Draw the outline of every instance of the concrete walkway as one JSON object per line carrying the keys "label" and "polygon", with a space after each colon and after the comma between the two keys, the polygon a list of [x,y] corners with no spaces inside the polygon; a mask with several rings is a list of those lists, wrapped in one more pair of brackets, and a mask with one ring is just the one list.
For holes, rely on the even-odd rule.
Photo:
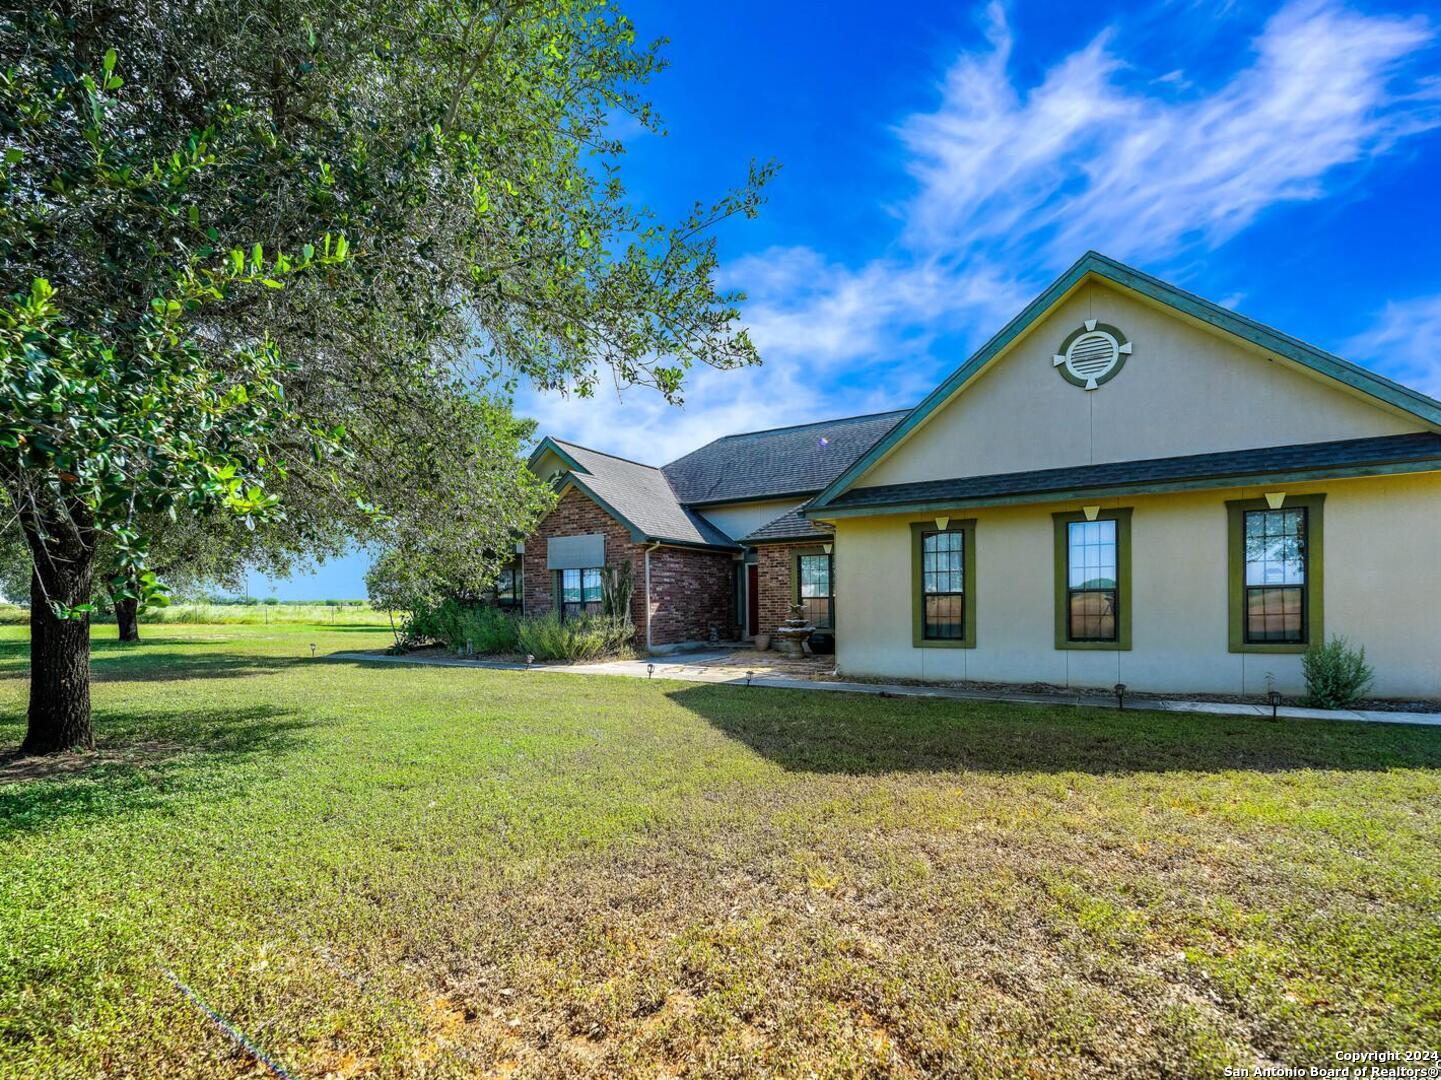
{"label": "concrete walkway", "polygon": [[[750,686],[763,688],[870,694],[887,697],[915,697],[1116,709],[1116,698],[1110,694],[1012,692],[880,683],[806,679],[773,675],[757,675],[749,680],[744,672],[731,667],[705,666],[724,657],[725,653],[693,653],[629,661],[615,661],[586,664],[539,664],[528,670],[549,673],[651,678],[647,665],[654,664],[654,677],[689,682]],[[1441,726],[1441,714],[1374,710],[1329,710],[1282,706],[1276,711],[1279,717]],[[1246,717],[1271,717],[1270,707],[1252,704],[1131,698],[1127,703],[1131,709]],[[396,656],[365,652],[330,653],[327,659],[369,662],[518,671],[528,671],[525,664],[460,658]]]}

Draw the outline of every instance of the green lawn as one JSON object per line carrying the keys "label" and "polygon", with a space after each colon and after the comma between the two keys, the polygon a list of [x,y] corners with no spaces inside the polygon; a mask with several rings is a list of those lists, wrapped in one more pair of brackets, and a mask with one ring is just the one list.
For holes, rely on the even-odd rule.
{"label": "green lawn", "polygon": [[[1083,711],[315,660],[308,653],[385,645],[383,628],[148,626],[146,644],[121,647],[97,629],[97,756],[50,765],[0,760],[0,1076],[261,1075],[167,979],[168,968],[298,1077],[324,1076],[1218,1075],[1222,1064],[1334,1065],[1334,1051],[1441,1048],[1441,729]],[[19,743],[26,686],[23,630],[0,627],[0,746]]]}

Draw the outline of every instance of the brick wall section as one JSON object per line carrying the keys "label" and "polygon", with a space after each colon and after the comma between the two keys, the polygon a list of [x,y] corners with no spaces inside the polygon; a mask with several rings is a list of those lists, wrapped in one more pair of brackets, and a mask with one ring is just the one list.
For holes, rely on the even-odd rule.
{"label": "brick wall section", "polygon": [[708,640],[713,624],[722,640],[735,640],[739,635],[735,602],[737,561],[728,554],[678,548],[661,547],[653,551],[650,557],[650,575],[652,599],[652,642],[656,645]]}
{"label": "brick wall section", "polygon": [[[722,638],[736,638],[734,559],[728,554],[662,547],[651,552],[652,644],[659,645],[708,640],[710,624],[718,625]],[[635,645],[643,650],[646,640],[645,545],[632,542],[630,531],[578,490],[572,487],[526,539],[524,557],[525,614],[543,614],[553,609],[552,577],[546,566],[549,537],[603,533],[607,565],[616,566],[630,559],[635,582],[632,616],[636,630]]]}
{"label": "brick wall section", "polygon": [[552,576],[547,567],[547,542],[550,537],[600,533],[604,535],[606,565],[617,566],[630,559],[635,583],[632,613],[636,628],[636,644],[643,649],[645,640],[644,547],[632,541],[630,531],[577,489],[572,487],[526,539],[524,557],[524,610],[527,615],[547,613],[553,609]]}
{"label": "brick wall section", "polygon": [[808,541],[800,543],[764,543],[757,546],[759,633],[771,633],[790,617],[790,607],[794,600],[792,577],[793,553],[798,549],[816,549],[820,542]]}

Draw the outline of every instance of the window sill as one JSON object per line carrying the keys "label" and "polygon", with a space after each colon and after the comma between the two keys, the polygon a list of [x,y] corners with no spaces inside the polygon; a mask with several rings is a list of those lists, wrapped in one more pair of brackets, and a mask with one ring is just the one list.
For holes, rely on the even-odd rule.
{"label": "window sill", "polygon": [[922,639],[913,640],[913,648],[928,648],[959,649],[975,648],[975,640],[959,639]]}
{"label": "window sill", "polygon": [[1131,646],[1129,642],[1077,641],[1062,640],[1055,643],[1055,649],[1061,651],[1131,651]]}
{"label": "window sill", "polygon": [[1306,652],[1310,646],[1302,643],[1234,643],[1229,646],[1230,653],[1284,654],[1301,654]]}

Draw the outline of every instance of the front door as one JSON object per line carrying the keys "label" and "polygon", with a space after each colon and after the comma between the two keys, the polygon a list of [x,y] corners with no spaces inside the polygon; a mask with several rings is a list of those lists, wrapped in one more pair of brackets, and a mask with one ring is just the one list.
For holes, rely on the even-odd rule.
{"label": "front door", "polygon": [[746,568],[747,578],[746,599],[747,621],[747,636],[754,637],[759,631],[758,588],[758,564],[748,564]]}

